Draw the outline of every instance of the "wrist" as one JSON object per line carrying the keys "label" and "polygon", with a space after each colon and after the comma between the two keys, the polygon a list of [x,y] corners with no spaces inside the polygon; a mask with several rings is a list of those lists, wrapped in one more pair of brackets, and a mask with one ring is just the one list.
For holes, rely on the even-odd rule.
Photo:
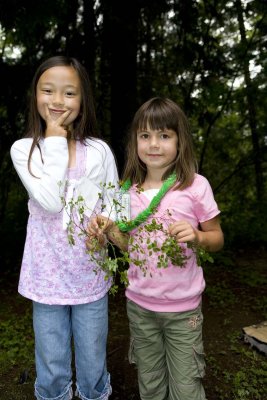
{"label": "wrist", "polygon": [[48,128],[45,131],[45,137],[52,137],[57,136],[67,138],[67,134],[66,130],[62,129],[58,129],[52,128],[54,129]]}
{"label": "wrist", "polygon": [[114,221],[112,221],[110,220],[108,225],[107,226],[105,230],[105,233],[108,235],[112,235],[117,234],[115,233],[119,231],[118,230],[117,226]]}
{"label": "wrist", "polygon": [[204,247],[205,245],[204,241],[203,232],[197,229],[195,231],[196,236],[195,241],[195,243],[197,246]]}

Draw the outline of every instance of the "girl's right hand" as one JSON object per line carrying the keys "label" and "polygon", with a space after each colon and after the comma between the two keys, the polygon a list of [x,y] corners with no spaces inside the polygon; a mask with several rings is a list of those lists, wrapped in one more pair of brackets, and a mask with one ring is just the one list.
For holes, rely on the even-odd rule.
{"label": "girl's right hand", "polygon": [[[97,250],[107,244],[107,240],[111,242],[124,251],[128,250],[129,235],[120,231],[116,223],[109,218],[105,217],[101,215],[96,216],[98,217],[92,218],[87,228],[88,236],[86,243],[87,247],[91,250]],[[97,240],[97,246],[95,245]]]}
{"label": "girl's right hand", "polygon": [[46,105],[46,109],[45,118],[46,126],[45,137],[58,136],[66,137],[67,139],[68,131],[68,127],[63,125],[65,124],[64,123],[71,113],[71,110],[67,110],[56,119],[53,119],[50,114],[48,105]]}
{"label": "girl's right hand", "polygon": [[92,250],[96,249],[97,245],[101,247],[103,247],[106,243],[107,242],[106,233],[114,226],[114,222],[110,219],[101,215],[98,215],[90,220],[90,222],[87,227],[88,239],[86,240],[86,244],[89,249]]}
{"label": "girl's right hand", "polygon": [[106,217],[102,215],[98,215],[95,217],[91,218],[90,222],[88,225],[87,229],[88,233],[96,236],[96,237],[105,233],[109,233],[107,232],[114,226],[114,222],[109,218]]}

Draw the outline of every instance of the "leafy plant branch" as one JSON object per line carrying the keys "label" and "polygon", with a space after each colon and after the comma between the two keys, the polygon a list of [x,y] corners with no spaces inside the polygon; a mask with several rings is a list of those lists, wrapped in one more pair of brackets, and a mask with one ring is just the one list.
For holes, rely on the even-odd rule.
{"label": "leafy plant branch", "polygon": [[[171,265],[184,268],[189,257],[186,248],[191,249],[193,254],[195,254],[198,266],[207,261],[214,262],[209,253],[194,243],[190,242],[180,245],[175,238],[169,235],[167,228],[171,221],[171,214],[168,209],[165,217],[151,218],[144,223],[133,230],[133,233],[128,236],[128,247],[127,251],[119,249],[110,238],[109,235],[104,235],[104,241],[97,237],[91,237],[88,232],[88,225],[90,218],[98,216],[94,210],[88,210],[84,199],[81,195],[76,198],[72,198],[67,202],[64,198],[62,201],[65,209],[69,217],[69,221],[67,225],[68,239],[71,246],[75,245],[75,235],[82,236],[89,244],[87,251],[90,258],[96,265],[95,274],[102,270],[105,274],[105,279],[113,281],[110,291],[113,295],[118,291],[117,276],[121,285],[127,287],[129,283],[127,273],[129,264],[132,264],[141,270],[145,277],[147,273],[152,277],[153,274],[147,265],[147,258],[155,258],[155,268],[159,269],[161,268],[165,269]],[[102,193],[97,194],[101,205],[100,209],[102,213],[107,210],[104,200],[105,191],[110,190],[114,190],[114,186],[110,184],[102,185]],[[109,209],[107,220],[111,222],[110,214],[116,211],[117,215],[123,214],[122,205],[115,197],[112,204]],[[91,217],[87,217],[88,211],[90,211]]]}

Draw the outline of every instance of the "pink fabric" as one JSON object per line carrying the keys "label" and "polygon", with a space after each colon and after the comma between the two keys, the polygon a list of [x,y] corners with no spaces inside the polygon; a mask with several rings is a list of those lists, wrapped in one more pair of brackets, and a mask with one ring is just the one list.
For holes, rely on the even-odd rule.
{"label": "pink fabric", "polygon": [[[126,291],[127,298],[133,301],[142,307],[152,311],[165,312],[175,312],[188,311],[196,308],[201,301],[201,295],[205,287],[205,282],[202,268],[196,264],[196,256],[183,244],[185,255],[189,257],[184,267],[180,267],[169,264],[167,268],[157,268],[157,263],[159,254],[153,252],[149,255],[145,242],[141,243],[138,228],[130,233],[134,240],[135,244],[139,240],[139,245],[142,250],[135,251],[132,255],[135,259],[145,260],[146,274],[137,266],[131,263],[128,271],[129,285]],[[196,174],[192,185],[184,190],[175,190],[168,192],[162,200],[158,208],[157,212],[148,219],[148,223],[154,219],[159,225],[161,222],[165,230],[172,222],[180,220],[187,220],[196,228],[200,222],[208,221],[219,214],[218,206],[214,199],[213,193],[210,185],[206,178],[200,175]],[[144,194],[133,187],[130,191],[131,197],[131,218],[134,218],[138,213],[149,205],[149,201]],[[160,244],[165,239],[159,231],[153,231],[146,234],[143,229],[141,235],[152,240],[157,240]]]}
{"label": "pink fabric", "polygon": [[[48,304],[71,305],[88,303],[102,298],[109,288],[110,284],[101,272],[95,273],[96,266],[94,261],[90,261],[89,256],[86,252],[85,241],[85,236],[80,237],[81,230],[76,228],[75,241],[75,245],[71,246],[68,241],[68,235],[67,231],[62,229],[63,211],[56,213],[51,213],[42,208],[35,200],[30,199],[28,205],[30,214],[27,229],[27,236],[24,251],[19,284],[19,293],[26,297],[38,302]],[[77,180],[84,176],[86,163],[86,147],[77,141],[77,156],[76,168],[68,169],[68,179]]]}

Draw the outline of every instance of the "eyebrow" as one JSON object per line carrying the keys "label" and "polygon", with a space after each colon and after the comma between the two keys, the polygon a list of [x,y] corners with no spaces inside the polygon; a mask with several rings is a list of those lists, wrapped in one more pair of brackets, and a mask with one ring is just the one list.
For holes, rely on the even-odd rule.
{"label": "eyebrow", "polygon": [[[169,132],[174,131],[170,128],[162,128],[164,129],[152,130],[157,134],[162,133],[167,131]],[[144,132],[148,133],[151,131],[146,129],[146,128],[142,129],[138,129],[137,132],[138,133],[144,133]]]}
{"label": "eyebrow", "polygon": [[[40,82],[40,85],[49,85],[53,86],[55,83],[48,81],[43,81],[45,82]],[[67,84],[62,86],[65,88],[75,88],[75,89],[79,87],[71,84]]]}

